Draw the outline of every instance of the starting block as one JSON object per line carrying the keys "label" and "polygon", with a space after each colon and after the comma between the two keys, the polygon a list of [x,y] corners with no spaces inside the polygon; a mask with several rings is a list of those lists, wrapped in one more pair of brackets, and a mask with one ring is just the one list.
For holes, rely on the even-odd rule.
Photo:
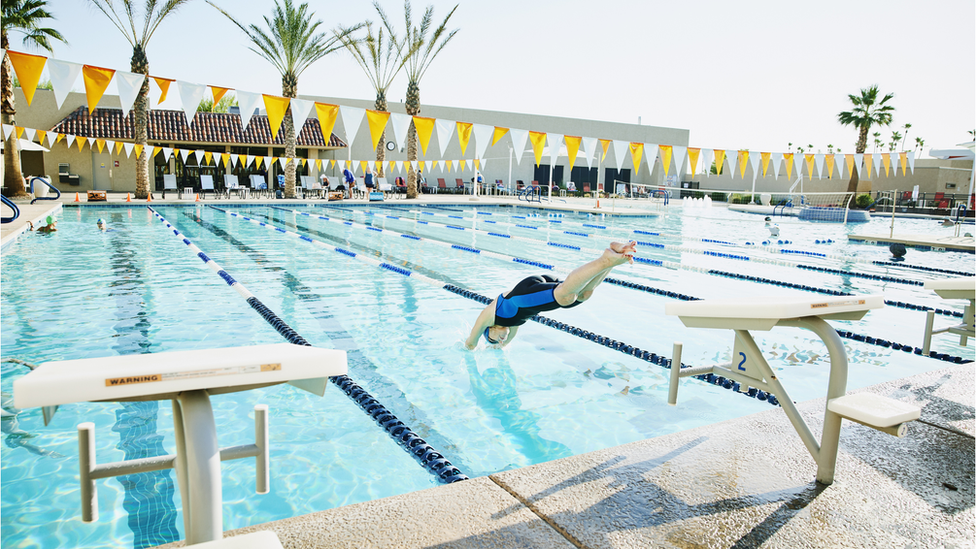
{"label": "starting block", "polygon": [[935,291],[942,299],[964,299],[969,301],[964,309],[963,320],[961,324],[940,329],[934,331],[934,324],[935,310],[927,311],[927,316],[922,348],[923,354],[927,356],[930,352],[932,335],[943,333],[948,333],[960,335],[960,346],[966,346],[969,338],[976,338],[976,325],[974,325],[974,302],[976,302],[976,277],[967,277],[926,281],[923,288]]}

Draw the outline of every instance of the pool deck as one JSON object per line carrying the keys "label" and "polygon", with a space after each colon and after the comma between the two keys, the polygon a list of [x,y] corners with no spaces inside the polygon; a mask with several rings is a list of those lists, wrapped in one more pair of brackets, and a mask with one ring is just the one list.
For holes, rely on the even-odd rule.
{"label": "pool deck", "polygon": [[[226,532],[226,537],[263,530],[275,531],[285,548],[348,547],[449,548],[568,548],[725,547],[808,548],[973,547],[976,534],[976,471],[974,405],[974,366],[971,362],[850,392],[870,392],[922,406],[922,414],[902,439],[850,422],[844,422],[834,484],[826,487],[815,482],[816,465],[780,408],[703,427],[452,484]],[[824,398],[798,403],[799,410],[816,433],[822,424]],[[181,541],[161,547],[180,547]]]}

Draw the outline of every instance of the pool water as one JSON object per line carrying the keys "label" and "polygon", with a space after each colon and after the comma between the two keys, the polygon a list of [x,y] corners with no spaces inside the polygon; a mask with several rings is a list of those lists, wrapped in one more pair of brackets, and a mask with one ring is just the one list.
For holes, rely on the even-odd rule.
{"label": "pool water", "polygon": [[[269,206],[224,207],[160,206],[158,212],[313,345],[346,350],[352,377],[470,478],[704,425],[770,408],[770,404],[695,380],[683,380],[678,407],[667,406],[667,369],[533,322],[526,323],[508,349],[464,351],[461,344],[482,305],[433,285],[361,262],[226,213],[232,211],[492,298],[540,267],[437,245],[436,241],[557,266],[561,274],[589,260],[611,240],[636,239],[686,248],[640,248],[640,256],[686,267],[679,269],[643,264],[619,266],[611,277],[700,298],[814,295],[806,291],[715,276],[690,269],[702,267],[858,294],[885,294],[885,299],[960,311],[962,302],[946,302],[918,286],[755,262],[761,258],[922,281],[945,275],[869,263],[890,258],[886,247],[847,243],[847,232],[887,233],[887,218],[855,226],[780,221],[782,245],[745,245],[769,239],[760,217],[714,208],[672,208],[662,216],[633,219],[566,214],[555,218],[524,208],[452,206],[296,207],[308,216]],[[53,235],[29,233],[4,250],[0,273],[2,358],[29,362],[276,343],[283,338],[144,208],[66,208]],[[98,481],[100,520],[90,524],[80,522],[76,424],[95,422],[98,463],[174,453],[170,403],[80,404],[62,406],[50,426],[44,427],[40,410],[16,410],[12,403],[12,383],[28,369],[5,361],[0,382],[3,393],[2,539],[5,546],[146,547],[182,538],[183,522],[172,470]],[[437,482],[335,386],[321,398],[284,385],[212,398],[221,447],[253,442],[253,405],[269,404],[272,492],[255,495],[253,460],[223,462],[224,530],[428,488]],[[733,340],[728,331],[689,329],[662,311],[671,298],[604,283],[585,306],[549,312],[545,316],[670,357],[673,341],[684,342],[683,363],[697,365],[729,361]],[[806,331],[782,328],[753,334],[796,401],[823,396],[830,365],[822,344]],[[944,367],[945,362],[845,339],[850,363],[849,389]],[[857,322],[831,322],[838,328],[920,347],[925,313],[886,306]],[[972,273],[973,254],[909,249],[906,264]],[[932,350],[972,360],[974,352],[951,337],[935,336]],[[898,219],[896,231],[937,234],[947,231],[933,221]],[[782,255],[772,248],[807,250],[831,257]],[[754,258],[744,261],[694,253],[691,248]],[[99,216],[114,230],[103,234],[94,227]],[[937,316],[937,327],[960,320]],[[546,241],[580,247],[583,251],[548,245]]]}

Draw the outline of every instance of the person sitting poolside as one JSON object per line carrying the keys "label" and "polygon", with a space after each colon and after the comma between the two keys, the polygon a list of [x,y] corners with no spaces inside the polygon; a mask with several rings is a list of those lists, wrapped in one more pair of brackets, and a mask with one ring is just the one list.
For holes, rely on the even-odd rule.
{"label": "person sitting poolside", "polygon": [[520,326],[538,313],[563,308],[575,307],[590,298],[595,288],[600,284],[613,268],[624,263],[633,263],[633,256],[636,252],[636,241],[626,243],[612,242],[599,258],[575,269],[561,282],[547,275],[531,276],[521,281],[510,291],[500,295],[480,313],[465,343],[467,350],[473,350],[482,335],[489,345],[504,347],[514,339]]}
{"label": "person sitting poolside", "polygon": [[37,232],[47,233],[56,232],[57,230],[56,226],[57,222],[53,216],[47,216],[46,221],[46,225],[37,228]]}

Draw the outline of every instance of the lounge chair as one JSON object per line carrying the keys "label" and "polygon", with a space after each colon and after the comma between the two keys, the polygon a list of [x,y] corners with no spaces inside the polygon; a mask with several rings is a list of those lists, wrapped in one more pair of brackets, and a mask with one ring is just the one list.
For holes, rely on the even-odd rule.
{"label": "lounge chair", "polygon": [[257,195],[268,195],[268,186],[267,181],[265,177],[259,174],[252,174],[249,176],[252,191]]}
{"label": "lounge chair", "polygon": [[369,189],[366,187],[364,179],[363,181],[357,181],[356,185],[354,189],[355,193],[364,199],[368,199]]}
{"label": "lounge chair", "polygon": [[463,194],[466,192],[464,180],[460,178],[456,178],[456,185],[454,189],[455,192],[459,192]]}
{"label": "lounge chair", "polygon": [[212,194],[217,194],[214,185],[213,176],[209,175],[200,175],[201,183],[201,195],[205,198],[208,191]]}
{"label": "lounge chair", "polygon": [[389,183],[385,177],[378,177],[377,180],[377,187],[379,191],[385,194],[394,192],[393,186]]}
{"label": "lounge chair", "polygon": [[303,194],[306,198],[309,195],[321,196],[322,189],[321,184],[315,177],[306,175],[301,177],[301,179]]}
{"label": "lounge chair", "polygon": [[224,174],[224,193],[229,199],[231,192],[236,193],[239,199],[246,195],[247,189],[248,188],[240,186],[238,176],[234,174]]}
{"label": "lounge chair", "polygon": [[437,181],[438,181],[438,185],[435,189],[435,194],[442,190],[446,192],[447,190],[447,186],[445,180],[442,178],[438,178]]}
{"label": "lounge chair", "polygon": [[162,196],[164,200],[165,198],[166,191],[176,191],[178,196],[178,190],[176,178],[175,174],[163,174],[163,180],[164,186]]}

